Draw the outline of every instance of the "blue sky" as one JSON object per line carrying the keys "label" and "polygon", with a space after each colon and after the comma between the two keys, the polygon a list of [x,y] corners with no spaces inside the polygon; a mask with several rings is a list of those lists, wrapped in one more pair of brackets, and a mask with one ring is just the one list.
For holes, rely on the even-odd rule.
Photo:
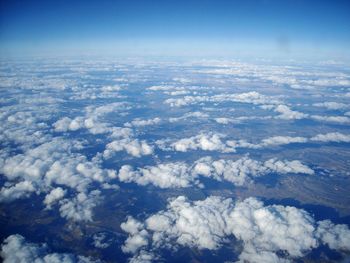
{"label": "blue sky", "polygon": [[341,57],[348,55],[347,46],[350,46],[350,1],[306,1],[297,0],[276,1],[270,0],[232,1],[211,1],[201,0],[173,1],[164,0],[140,1],[116,1],[19,0],[5,1],[1,0],[0,26],[1,54],[19,53],[44,51],[49,52],[85,52],[127,54],[208,54],[212,55],[257,54],[275,53],[280,54],[324,54]]}

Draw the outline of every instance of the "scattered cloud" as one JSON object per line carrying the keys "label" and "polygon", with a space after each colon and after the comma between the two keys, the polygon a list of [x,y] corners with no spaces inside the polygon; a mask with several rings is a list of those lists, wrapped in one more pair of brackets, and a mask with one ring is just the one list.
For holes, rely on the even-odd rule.
{"label": "scattered cloud", "polygon": [[160,141],[162,140],[157,141],[158,146],[162,149],[167,150],[173,150],[182,152],[186,152],[190,150],[216,151],[227,152],[234,152],[234,150],[226,145],[222,140],[225,137],[221,134],[213,133],[202,133],[193,137],[185,138],[181,139],[172,143],[168,146],[166,145],[166,141]]}
{"label": "scattered cloud", "polygon": [[173,117],[169,118],[169,122],[171,123],[175,122],[189,120],[187,119],[193,118],[202,119],[209,118],[209,115],[206,113],[201,112],[197,111],[193,112],[191,112],[187,113],[182,116],[178,117]]}
{"label": "scattered cloud", "polygon": [[239,122],[239,120],[231,119],[233,118],[219,117],[221,118],[216,118],[214,119],[217,123],[222,124],[237,123]]}
{"label": "scattered cloud", "polygon": [[125,123],[124,126],[129,127],[136,127],[151,126],[155,125],[161,122],[161,119],[157,117],[156,118],[144,120],[138,118],[133,120],[133,121]]}
{"label": "scattered cloud", "polygon": [[350,232],[348,226],[344,225],[345,224],[336,225],[329,220],[325,220],[318,222],[318,226],[317,230],[316,235],[321,242],[327,245],[332,249],[339,250],[350,251]]}
{"label": "scattered cloud", "polygon": [[247,157],[241,158],[235,161],[231,160],[223,160],[223,159],[214,161],[209,156],[198,160],[193,168],[193,174],[211,177],[219,181],[223,180],[228,181],[238,186],[244,185],[253,181],[255,177],[259,177],[271,173],[287,174],[288,173],[300,173],[312,175],[314,171],[297,160],[291,161],[282,161],[275,159],[270,159],[264,162],[253,160]]}
{"label": "scattered cloud", "polygon": [[0,189],[0,202],[9,202],[18,199],[25,198],[29,197],[32,193],[36,191],[35,187],[33,186],[32,182],[28,181],[23,181],[13,184],[9,184],[8,182],[6,186]]}
{"label": "scattered cloud", "polygon": [[110,247],[111,243],[113,240],[110,238],[108,236],[105,232],[97,232],[99,233],[95,233],[92,238],[93,238],[93,243],[94,247],[98,248],[99,249],[105,249],[109,247]]}
{"label": "scattered cloud", "polygon": [[148,166],[134,170],[131,166],[127,165],[122,166],[118,173],[118,177],[120,181],[125,182],[134,182],[140,185],[145,185],[152,184],[158,187],[163,188],[172,188],[187,187],[191,185],[194,180],[190,173],[188,165],[179,161],[178,163],[169,163],[161,164],[154,166]]}
{"label": "scattered cloud", "polygon": [[214,160],[210,157],[205,157],[196,161],[193,165],[189,165],[184,162],[175,162],[159,164],[155,166],[148,166],[135,170],[129,165],[122,166],[118,174],[119,180],[123,182],[133,182],[142,185],[152,184],[161,188],[180,188],[195,185],[203,187],[200,181],[200,176],[211,178],[218,181],[227,181],[232,183],[237,186],[241,186],[253,182],[255,177],[263,176],[270,173],[285,174],[297,174],[299,173],[312,175],[315,172],[307,166],[296,160],[292,161],[272,159],[262,162],[245,157],[235,160],[223,160],[225,159]]}
{"label": "scattered cloud", "polygon": [[53,126],[56,132],[75,131],[85,127],[84,119],[82,117],[78,117],[74,119],[68,118],[69,117],[65,117],[57,121],[53,124]]}
{"label": "scattered cloud", "polygon": [[53,127],[56,132],[60,132],[75,131],[86,128],[93,134],[113,133],[115,129],[108,124],[110,123],[103,122],[104,116],[110,113],[119,113],[127,111],[131,109],[130,103],[122,102],[116,102],[101,106],[87,106],[85,109],[85,116],[81,116],[73,118],[64,117],[56,121],[53,125]]}
{"label": "scattered cloud", "polygon": [[72,254],[64,253],[51,253],[47,245],[48,244],[40,244],[40,245],[26,241],[24,237],[20,235],[16,234],[8,237],[3,241],[0,254],[2,258],[4,263],[10,263],[17,262],[21,263],[30,262],[51,262],[74,263],[85,263],[100,262],[100,261],[89,258],[82,256],[77,256]]}
{"label": "scattered cloud", "polygon": [[67,191],[60,187],[57,187],[50,191],[50,193],[45,196],[44,203],[45,204],[47,209],[51,209],[52,204],[56,203],[58,201],[64,197]]}
{"label": "scattered cloud", "polygon": [[[168,73],[166,82],[153,72],[164,65],[138,63],[134,61],[129,66],[116,63],[96,64],[90,62],[57,64],[61,69],[56,72],[46,63],[39,68],[37,62],[21,67],[11,62],[2,62],[0,129],[0,172],[3,178],[0,191],[0,202],[5,203],[37,195],[42,198],[42,209],[56,209],[61,217],[69,221],[90,222],[94,220],[94,210],[103,200],[105,192],[118,191],[120,182],[163,188],[205,187],[206,179],[232,183],[235,187],[245,186],[266,175],[299,174],[314,175],[312,167],[298,160],[256,159],[221,153],[233,153],[240,149],[261,154],[263,149],[292,144],[305,144],[340,143],[339,148],[350,142],[350,135],[341,133],[350,122],[349,105],[345,99],[349,97],[350,77],[346,72],[321,67],[307,69],[301,65],[285,66],[262,65],[228,61],[201,61],[186,64],[168,64],[177,71]],[[133,254],[129,262],[149,262],[159,259],[157,251],[161,248],[176,249],[184,245],[192,248],[215,250],[234,239],[240,243],[239,260],[251,262],[282,262],[302,257],[321,244],[335,250],[350,251],[350,232],[348,226],[335,224],[328,220],[316,222],[311,215],[302,210],[286,206],[266,205],[254,198],[234,201],[220,197],[210,196],[201,201],[190,201],[185,197],[181,196],[170,200],[166,209],[138,220],[130,216],[121,226],[128,236],[122,248],[123,252]],[[46,244],[39,245],[28,242],[21,235],[12,235],[3,241],[1,255],[5,262],[93,262],[90,259],[70,254],[51,253]],[[307,130],[297,134],[299,126],[285,133],[285,128],[279,129],[277,125],[295,120],[314,120],[315,130],[323,133],[312,135]],[[112,243],[105,233],[95,233],[92,237],[92,245],[99,249],[106,249]],[[117,165],[119,171],[105,168],[116,152],[124,152],[130,156]],[[140,83],[140,96],[134,101],[126,83]],[[244,129],[253,129],[256,122],[262,125],[263,133],[244,133]],[[209,156],[189,162],[181,157],[205,154]],[[226,126],[214,124],[243,124],[237,125],[231,134],[225,133]],[[173,128],[187,130],[183,138],[174,136],[179,132]],[[144,112],[155,112],[157,117],[145,118]],[[157,146],[164,151],[178,151],[186,154],[164,152],[158,155]],[[270,122],[275,125],[275,137],[268,128]],[[110,76],[88,72],[110,71]],[[147,156],[147,165],[142,163],[142,159],[132,159]],[[162,84],[141,90],[150,83]],[[185,71],[182,78],[172,78],[179,73]],[[148,129],[160,124],[165,129]],[[207,80],[202,73],[212,74]],[[332,115],[324,114],[325,109],[330,110]],[[262,83],[258,90],[255,83]],[[271,155],[281,149],[275,148]],[[140,212],[137,217],[146,216]]]}
{"label": "scattered cloud", "polygon": [[128,139],[115,140],[110,143],[106,145],[106,148],[103,153],[103,157],[107,159],[111,157],[112,156],[114,152],[126,151],[129,154],[135,157],[140,157],[144,155],[148,155],[152,154],[154,150],[153,146],[149,145],[145,140],[139,141],[138,139],[134,139],[126,138]]}
{"label": "scattered cloud", "polygon": [[143,224],[136,220],[132,217],[128,217],[127,221],[121,224],[121,229],[125,232],[129,234],[129,236],[122,247],[122,251],[125,253],[134,253],[142,247],[148,245],[148,233],[144,228],[144,224]]}
{"label": "scattered cloud", "polygon": [[172,107],[179,107],[191,105],[206,102],[218,103],[227,102],[231,102],[244,103],[256,105],[273,104],[277,104],[281,102],[278,98],[270,97],[272,96],[267,96],[255,91],[250,91],[250,92],[231,94],[218,94],[210,96],[185,96],[181,98],[171,98],[164,101],[165,104],[169,104]]}
{"label": "scattered cloud", "polygon": [[349,105],[344,103],[336,102],[321,102],[319,103],[314,103],[313,106],[318,107],[323,107],[328,109],[329,110],[337,110],[348,109],[349,107]]}
{"label": "scattered cloud", "polygon": [[288,136],[273,136],[263,139],[257,143],[253,143],[243,139],[237,140],[232,140],[232,139],[224,141],[225,136],[221,134],[211,133],[201,133],[198,135],[178,140],[172,142],[168,140],[160,140],[156,141],[157,146],[164,151],[173,151],[186,152],[192,150],[197,150],[227,152],[235,152],[238,148],[245,149],[264,149],[270,147],[280,146],[297,143],[301,144],[305,143],[316,142],[322,143],[329,142],[349,142],[349,137],[350,135],[337,132],[333,132],[325,134],[318,134],[312,137]]}
{"label": "scattered cloud", "polygon": [[235,201],[216,196],[210,196],[203,200],[195,201],[189,201],[185,196],[180,196],[174,199],[170,199],[166,210],[162,210],[148,217],[142,222],[129,216],[126,222],[122,223],[122,229],[130,235],[123,246],[124,253],[130,253],[137,257],[145,251],[155,253],[163,248],[176,250],[178,246],[184,246],[201,249],[217,250],[224,244],[235,238],[242,243],[242,249],[238,259],[242,262],[259,262],[263,259],[267,262],[282,262],[303,257],[311,250],[318,247],[320,242],[327,244],[331,249],[342,250],[349,250],[350,236],[350,229],[345,225],[336,225],[328,221],[321,221],[317,223],[306,211],[289,206],[273,205],[264,206],[262,202],[254,198],[249,198],[242,201]]}
{"label": "scattered cloud", "polygon": [[350,118],[345,116],[328,116],[316,115],[312,115],[311,118],[318,121],[321,121],[333,123],[345,124],[350,123]]}
{"label": "scattered cloud", "polygon": [[312,141],[325,142],[350,142],[350,135],[337,132],[333,132],[331,133],[323,134],[319,134],[309,139]]}
{"label": "scattered cloud", "polygon": [[288,106],[284,105],[279,105],[273,110],[281,114],[277,116],[277,118],[287,120],[303,119],[308,117],[308,115],[300,112],[291,110]]}
{"label": "scattered cloud", "polygon": [[64,199],[59,202],[60,206],[59,211],[62,217],[69,220],[78,221],[92,221],[93,212],[93,208],[101,201],[100,192],[99,190],[94,190],[87,194],[83,192],[78,193],[74,198]]}
{"label": "scattered cloud", "polygon": [[[93,182],[103,184],[107,183],[118,176],[115,171],[101,168],[99,163],[94,160],[90,161],[82,154],[74,153],[80,146],[72,141],[69,142],[61,139],[57,139],[21,153],[1,160],[1,166],[0,171],[8,181],[5,186],[1,189],[0,196],[0,202],[12,201],[16,199],[28,197],[33,193],[45,193],[46,195],[43,201],[47,208],[57,203],[63,217],[74,220],[91,220],[91,215],[85,216],[76,216],[75,213],[90,213],[93,207],[98,203],[99,197],[95,192],[88,193],[88,189]],[[67,198],[62,199],[66,194],[67,188],[77,194],[71,200]],[[81,210],[77,212],[74,210]]]}
{"label": "scattered cloud", "polygon": [[309,140],[307,138],[301,137],[282,136],[274,136],[262,140],[260,144],[259,143],[259,147],[266,147],[273,146],[284,145],[294,143],[305,143]]}

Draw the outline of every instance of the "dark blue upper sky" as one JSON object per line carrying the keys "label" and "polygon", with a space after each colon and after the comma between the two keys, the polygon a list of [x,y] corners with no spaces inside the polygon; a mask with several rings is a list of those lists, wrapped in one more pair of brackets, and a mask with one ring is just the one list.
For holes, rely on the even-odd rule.
{"label": "dark blue upper sky", "polygon": [[332,0],[325,1],[307,0],[233,0],[229,1],[219,0],[189,0],[185,1],[155,0],[96,1],[64,0],[1,0],[0,29],[1,53],[40,50],[81,51],[86,50],[134,53],[150,52],[155,54],[159,51],[166,53],[194,53],[199,51],[203,53],[222,54],[235,52],[258,53],[270,52],[297,53],[320,52],[339,55],[347,54],[347,47],[350,43],[350,1]]}

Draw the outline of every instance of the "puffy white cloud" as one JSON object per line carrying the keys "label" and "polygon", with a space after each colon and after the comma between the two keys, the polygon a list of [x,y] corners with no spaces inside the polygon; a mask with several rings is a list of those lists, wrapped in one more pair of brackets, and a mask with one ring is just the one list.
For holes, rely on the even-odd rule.
{"label": "puffy white cloud", "polygon": [[345,116],[326,116],[316,115],[312,115],[311,118],[315,120],[320,121],[330,122],[343,124],[350,123],[350,118]]}
{"label": "puffy white cloud", "polygon": [[111,242],[112,240],[108,238],[108,236],[103,232],[97,232],[99,233],[95,233],[92,238],[93,238],[93,243],[94,247],[101,249],[105,249],[109,247],[111,244]]}
{"label": "puffy white cloud", "polygon": [[[316,222],[306,211],[289,206],[273,205],[264,206],[262,202],[254,198],[249,198],[242,201],[235,201],[216,196],[210,196],[203,200],[190,202],[185,196],[180,196],[174,199],[170,199],[166,209],[148,217],[142,222],[130,217],[122,225],[122,229],[129,234],[124,246],[128,248],[123,252],[139,255],[140,251],[150,251],[147,253],[154,253],[160,248],[176,249],[178,245],[201,249],[217,250],[225,243],[234,238],[242,242],[243,247],[239,256],[240,262],[262,262],[287,262],[291,259],[296,259],[304,256],[313,249],[319,246],[320,242],[328,244],[331,249],[344,250],[349,250],[349,228],[344,225],[335,225],[328,221]],[[134,243],[129,242],[135,239]],[[285,253],[277,253],[281,251]]]}
{"label": "puffy white cloud", "polygon": [[105,182],[116,176],[112,170],[105,170],[100,168],[98,163],[92,161],[88,161],[85,156],[77,153],[72,153],[73,150],[77,150],[77,146],[72,142],[59,139],[47,143],[45,143],[27,151],[25,153],[16,155],[3,160],[3,165],[1,168],[1,172],[10,180],[23,179],[41,184],[49,185],[53,182],[61,185],[65,185],[74,188],[80,185],[82,186],[91,181]]}
{"label": "puffy white cloud", "polygon": [[32,193],[36,191],[36,189],[30,181],[22,181],[20,182],[10,186],[6,186],[0,189],[0,202],[9,202],[17,199],[29,197]]}
{"label": "puffy white cloud", "polygon": [[0,120],[1,124],[0,129],[0,139],[5,145],[9,143],[15,143],[21,150],[25,150],[35,145],[47,142],[52,139],[52,135],[48,133],[49,129],[47,122],[50,120],[52,111],[54,111],[55,105],[46,105],[45,110],[35,111],[41,106],[34,104],[26,104],[16,104],[12,106],[5,107],[1,107],[0,116]]}
{"label": "puffy white cloud", "polygon": [[191,185],[195,179],[191,176],[189,166],[184,163],[180,162],[170,163],[161,164],[154,166],[147,166],[143,168],[139,168],[138,170],[133,170],[131,166],[126,165],[122,166],[118,173],[118,177],[120,181],[125,182],[134,182],[140,185],[145,185],[152,184],[158,187],[163,188],[170,188],[187,187]]}
{"label": "puffy white cloud", "polygon": [[284,145],[294,143],[305,143],[309,140],[308,139],[304,137],[300,137],[282,136],[274,136],[262,140],[259,144],[259,147],[266,147],[273,146]]}
{"label": "puffy white cloud", "polygon": [[169,118],[169,122],[176,122],[186,120],[190,118],[196,118],[201,119],[210,117],[209,116],[208,114],[201,112],[197,111],[195,112],[191,112],[187,113],[180,117],[173,117]]}
{"label": "puffy white cloud", "polygon": [[64,199],[59,202],[60,206],[59,210],[62,217],[69,220],[78,221],[92,221],[94,207],[101,201],[100,192],[99,190],[94,190],[87,194],[82,192],[77,194],[74,198],[68,199],[69,198]]}
{"label": "puffy white cloud", "polygon": [[280,258],[275,252],[260,250],[251,245],[245,245],[243,250],[239,256],[239,261],[236,262],[238,263],[242,263],[249,262],[256,263],[260,262],[273,263],[290,263],[291,261],[287,259]]}
{"label": "puffy white cloud", "polygon": [[86,115],[90,117],[90,118],[94,118],[96,119],[105,115],[109,113],[116,113],[116,112],[120,113],[120,112],[128,110],[132,108],[128,102],[115,102],[107,104],[100,106],[91,105],[87,107],[86,108]]}
{"label": "puffy white cloud", "polygon": [[295,143],[305,143],[309,141],[309,139],[304,137],[278,136],[273,136],[261,140],[259,143],[251,143],[245,140],[229,140],[225,143],[235,149],[240,148],[245,148],[258,149],[262,148],[279,146],[284,145]]}
{"label": "puffy white cloud", "polygon": [[[90,185],[94,182],[102,184],[108,183],[117,176],[115,171],[101,168],[99,163],[96,160],[88,161],[86,157],[78,153],[72,153],[81,147],[72,141],[68,142],[61,139],[56,139],[27,151],[22,154],[18,154],[1,160],[2,164],[0,168],[1,172],[9,182],[1,189],[0,196],[0,201],[11,201],[20,198],[29,197],[31,193],[47,193],[43,203],[49,208],[54,203],[59,201],[59,205],[62,210],[61,215],[67,218],[79,220],[85,216],[75,216],[67,210],[80,209],[79,205],[74,203],[82,200]],[[68,188],[79,193],[75,199],[69,200],[67,198],[60,201]],[[98,195],[89,195],[88,201],[82,203],[82,210],[85,206],[92,207],[89,203],[98,203]],[[93,201],[94,197],[97,200]]]}
{"label": "puffy white cloud", "polygon": [[171,149],[182,152],[186,152],[190,150],[197,150],[199,149],[205,151],[212,151],[231,152],[235,152],[232,148],[227,146],[222,140],[224,136],[220,134],[212,133],[208,134],[202,133],[200,134],[192,137],[181,139],[170,144],[170,149]]}
{"label": "puffy white cloud", "polygon": [[270,159],[264,162],[253,160],[246,157],[241,158],[235,161],[231,160],[219,160],[213,161],[210,157],[206,157],[197,161],[193,169],[193,173],[196,174],[214,178],[219,181],[224,180],[228,181],[238,186],[241,186],[254,180],[254,177],[263,176],[270,173],[281,173],[279,174],[295,173],[314,174],[314,171],[299,161],[296,160],[292,161],[282,161],[275,159]]}
{"label": "puffy white cloud", "polygon": [[[88,142],[93,136],[79,140],[72,139],[70,135],[53,133],[54,130],[62,132],[86,129],[95,134],[104,132],[108,132],[114,138],[118,138],[122,134],[127,134],[127,128],[120,128],[112,127],[108,122],[108,114],[115,113],[122,114],[130,110],[130,104],[123,102],[109,103],[105,101],[96,101],[90,106],[84,107],[90,102],[72,103],[73,99],[81,99],[88,100],[94,96],[101,98],[116,98],[108,95],[116,94],[118,87],[101,87],[94,84],[85,85],[86,80],[84,74],[72,73],[67,75],[63,74],[58,77],[51,76],[47,67],[26,69],[32,72],[29,78],[23,70],[10,85],[11,89],[6,90],[2,89],[3,95],[9,100],[1,106],[0,119],[0,142],[3,147],[0,151],[0,172],[5,182],[0,189],[0,202],[7,202],[22,198],[28,198],[33,194],[44,196],[43,201],[47,208],[55,204],[59,207],[64,205],[70,197],[74,199],[80,192],[86,195],[91,199],[96,198],[88,193],[92,185],[109,186],[115,190],[115,186],[111,180],[117,176],[114,171],[102,168],[102,163],[98,159],[85,156],[82,150],[82,145]],[[65,67],[69,72],[69,67]],[[79,80],[74,78],[79,76]],[[82,112],[81,116],[77,113]]]}
{"label": "puffy white cloud", "polygon": [[138,118],[133,120],[133,121],[125,123],[126,128],[127,127],[131,127],[133,126],[135,127],[150,126],[155,125],[159,123],[160,123],[161,119],[157,117],[156,118],[144,120]]}
{"label": "puffy white cloud", "polygon": [[350,135],[344,134],[337,132],[333,132],[331,133],[323,134],[319,134],[315,136],[310,139],[311,141],[328,142],[350,142]]}
{"label": "puffy white cloud", "polygon": [[71,131],[75,131],[85,127],[84,119],[82,117],[78,117],[73,119],[66,117],[63,118],[57,121],[53,124],[53,126],[56,132],[62,132]]}
{"label": "puffy white cloud", "polygon": [[133,132],[130,128],[114,127],[111,130],[112,133],[111,133],[110,137],[113,138],[128,138],[132,136],[133,136]]}
{"label": "puffy white cloud", "polygon": [[244,244],[248,244],[248,248],[252,245],[257,251],[276,252],[281,250],[286,252],[292,257],[301,257],[307,251],[317,246],[317,240],[314,235],[315,228],[314,221],[309,214],[303,210],[287,206],[287,207],[276,205],[263,207],[263,203],[253,198],[248,198],[242,202],[238,202],[230,215],[230,229],[236,238],[243,240]]}
{"label": "puffy white cloud", "polygon": [[179,107],[186,106],[203,102],[206,102],[210,100],[210,97],[206,96],[185,96],[181,98],[173,98],[167,99],[163,102],[166,104],[169,104],[171,108],[172,107]]}
{"label": "puffy white cloud", "polygon": [[258,143],[254,144],[246,141],[247,140],[232,140],[226,141],[226,144],[235,149],[240,148],[250,148],[255,149],[285,145],[295,143],[323,142],[350,142],[350,135],[337,132],[332,132],[330,133],[322,134],[318,134],[312,137],[302,137],[298,136],[294,137],[288,136],[274,136],[263,139]]}
{"label": "puffy white cloud", "polygon": [[177,78],[173,78],[172,80],[178,82],[186,84],[187,83],[191,83],[191,79],[182,77],[175,77]]}
{"label": "puffy white cloud", "polygon": [[[348,117],[342,116],[329,116],[311,115],[297,111],[291,109],[289,106],[282,104],[282,102],[279,98],[270,96],[263,95],[255,91],[250,92],[233,94],[218,94],[210,96],[185,96],[181,98],[172,98],[165,100],[165,103],[170,105],[172,107],[178,107],[201,103],[206,102],[211,102],[218,103],[228,101],[253,104],[256,105],[260,105],[263,109],[272,110],[281,114],[276,116],[277,119],[292,120],[310,118],[319,121],[333,122],[340,123],[349,123],[350,121]],[[343,103],[333,102],[327,102],[323,103],[317,103],[313,105],[316,106],[326,107],[330,109],[344,109],[349,106]],[[219,119],[217,120],[227,124],[228,119]],[[300,84],[292,83],[288,83],[293,86],[297,86]],[[175,121],[178,119],[175,118],[171,121]]]}
{"label": "puffy white cloud", "polygon": [[315,80],[305,80],[304,83],[306,83],[310,85],[319,86],[350,86],[350,81],[349,79],[345,79],[342,77],[338,77],[336,78],[323,78]]}
{"label": "puffy white cloud", "polygon": [[171,240],[184,246],[212,249],[216,249],[219,247],[223,237],[229,234],[226,228],[227,220],[225,217],[229,215],[227,213],[232,207],[231,200],[224,200],[218,197],[207,198],[206,200],[194,202],[194,205],[190,204],[184,196],[180,196],[169,203],[166,211],[162,211],[156,214],[151,216],[145,220],[146,226],[148,231],[152,232],[152,240],[155,244],[154,245],[161,247],[163,240]]}
{"label": "puffy white cloud", "polygon": [[107,85],[109,86],[104,86],[100,89],[104,92],[111,92],[118,91],[122,90],[122,87],[118,85],[113,85],[113,86],[111,85]]}
{"label": "puffy white cloud", "polygon": [[45,204],[47,209],[50,209],[52,205],[58,201],[63,198],[67,191],[60,187],[57,187],[50,191],[50,193],[45,196],[44,203]]}
{"label": "puffy white cloud", "polygon": [[300,173],[312,175],[314,172],[312,169],[298,161],[299,160],[287,161],[282,161],[275,159],[271,159],[265,162],[264,163],[264,167],[265,167],[273,172],[282,173],[282,174],[291,173]]}
{"label": "puffy white cloud", "polygon": [[279,113],[281,114],[277,116],[277,118],[286,120],[303,119],[308,117],[308,115],[300,112],[291,110],[288,106],[284,105],[280,104],[282,105],[278,105],[274,110],[274,111]]}
{"label": "puffy white cloud", "polygon": [[239,120],[231,119],[233,118],[219,117],[221,118],[216,118],[214,119],[217,123],[222,124],[236,123],[240,121]]}
{"label": "puffy white cloud", "polygon": [[186,95],[191,93],[190,91],[184,90],[179,90],[177,91],[165,91],[164,93],[168,95],[173,96]]}
{"label": "puffy white cloud", "polygon": [[348,123],[350,122],[350,118],[349,118],[345,116],[331,116],[311,115],[293,110],[288,106],[283,104],[271,104],[266,103],[266,104],[261,103],[261,108],[267,110],[272,110],[275,112],[280,113],[279,115],[275,116],[276,119],[291,120],[307,119],[311,119],[319,121],[329,122],[340,123]]}
{"label": "puffy white cloud", "polygon": [[93,182],[103,183],[107,182],[116,177],[116,172],[112,170],[101,169],[97,163],[85,161],[84,158],[72,159],[68,159],[62,158],[58,161],[54,161],[50,166],[49,169],[45,174],[43,179],[45,183],[51,185],[54,183],[63,186],[67,186],[78,191],[82,192],[86,190],[89,185]]}
{"label": "puffy white cloud", "polygon": [[106,145],[106,148],[103,153],[104,158],[110,158],[113,154],[114,152],[125,151],[129,154],[135,157],[140,157],[144,155],[148,155],[152,154],[154,150],[153,146],[149,145],[145,140],[139,141],[138,139],[134,139],[126,138],[127,139],[115,140],[110,143]]}
{"label": "puffy white cloud", "polygon": [[197,161],[194,167],[194,173],[198,173],[200,175],[211,177],[219,181],[224,180],[228,181],[236,185],[241,186],[248,182],[252,181],[251,176],[254,177],[267,172],[266,168],[257,161],[246,158],[242,158],[235,161],[229,160],[220,160],[214,161],[209,157],[203,158]]}
{"label": "puffy white cloud", "polygon": [[64,253],[50,253],[47,244],[42,244],[38,245],[34,243],[27,242],[23,236],[17,234],[9,236],[5,239],[2,245],[0,254],[5,263],[27,263],[32,262],[55,263],[73,263],[77,262],[80,263],[84,263],[99,262],[86,257],[80,256],[76,256],[72,254]]}
{"label": "puffy white cloud", "polygon": [[164,101],[164,103],[168,104],[172,107],[178,107],[196,104],[204,102],[212,102],[219,103],[228,101],[233,102],[244,103],[257,105],[270,104],[277,104],[281,101],[277,98],[261,94],[255,91],[250,91],[250,92],[230,94],[218,94],[210,96],[185,96],[181,98],[171,98]]}
{"label": "puffy white cloud", "polygon": [[129,234],[129,236],[122,247],[122,251],[125,253],[134,253],[140,248],[144,246],[148,245],[148,232],[144,229],[144,225],[132,217],[128,217],[127,221],[121,224],[121,229]]}
{"label": "puffy white cloud", "polygon": [[[209,88],[204,87],[190,86],[175,86],[167,85],[164,85],[160,86],[154,86],[147,88],[147,90],[154,91],[160,91],[164,94],[171,96],[177,96],[191,94],[191,93],[195,95],[196,94],[200,91],[202,91]],[[179,99],[175,99],[174,101],[174,105],[186,105],[186,98],[185,100]],[[169,99],[169,103],[171,103],[172,99]],[[190,95],[189,98],[191,97]]]}
{"label": "puffy white cloud", "polygon": [[319,103],[315,103],[312,105],[318,107],[322,107],[326,108],[330,110],[338,110],[345,109],[349,108],[349,105],[344,103],[336,102],[321,102]]}
{"label": "puffy white cloud", "polygon": [[320,239],[322,243],[326,244],[332,249],[339,250],[350,251],[350,231],[347,225],[341,224],[337,225],[333,224],[330,220],[324,220],[319,222],[318,221],[318,226],[316,234],[319,239]]}
{"label": "puffy white cloud", "polygon": [[[160,85],[156,86],[152,86],[146,89],[153,91],[164,91],[179,90],[179,88],[174,86],[166,85]],[[180,89],[183,90],[183,88]]]}
{"label": "puffy white cloud", "polygon": [[102,87],[99,85],[91,84],[89,85],[81,85],[72,87],[71,90],[73,91],[69,99],[75,101],[84,100],[88,100],[107,99],[114,98],[112,99],[121,98],[125,98],[119,94],[119,90],[120,92],[126,85],[127,84],[119,85],[112,85],[102,86]]}
{"label": "puffy white cloud", "polygon": [[213,160],[210,156],[197,160],[193,165],[189,165],[183,162],[176,162],[160,164],[153,166],[148,166],[134,170],[131,166],[127,165],[122,166],[118,174],[119,180],[123,182],[134,182],[140,185],[145,185],[152,184],[161,188],[175,188],[188,187],[194,185],[203,186],[200,182],[200,176],[208,177],[220,181],[228,181],[237,186],[241,186],[254,181],[254,177],[263,176],[270,173],[277,173],[282,174],[293,173],[314,174],[313,170],[299,161],[282,161],[275,159],[270,159],[264,162],[254,160],[244,157],[237,160],[223,160],[225,159]]}
{"label": "puffy white cloud", "polygon": [[190,91],[195,91],[193,92],[206,90],[210,89],[209,87],[195,86],[182,86],[164,85],[158,85],[147,88],[147,90],[154,91],[161,91],[166,94],[168,95],[172,95],[176,96],[178,92],[179,93],[184,94],[190,93]]}
{"label": "puffy white cloud", "polygon": [[[164,101],[164,103],[168,104],[172,107],[178,107],[201,103],[204,102],[213,102],[218,103],[228,101],[234,102],[245,103],[256,105],[260,105],[261,108],[268,110],[273,110],[280,114],[276,116],[277,119],[290,120],[294,120],[310,118],[315,120],[322,121],[333,122],[346,123],[350,122],[348,117],[342,116],[329,116],[311,115],[297,111],[293,110],[288,106],[282,103],[282,102],[279,98],[263,95],[255,91],[250,92],[233,94],[219,94],[211,96],[185,96],[181,98],[171,98]],[[343,109],[348,106],[347,104],[332,102],[327,103],[315,104],[315,106],[323,106],[327,107],[331,109],[335,109],[340,107]],[[224,119],[218,118],[219,122],[227,122],[229,119]],[[172,121],[178,121],[177,117],[169,120]]]}
{"label": "puffy white cloud", "polygon": [[73,119],[68,117],[64,117],[56,121],[53,125],[55,131],[58,132],[76,131],[80,129],[86,128],[93,134],[97,134],[112,133],[115,131],[114,127],[110,127],[109,123],[103,122],[104,116],[108,114],[113,112],[118,113],[129,110],[131,108],[129,104],[124,102],[116,102],[100,106],[89,106],[85,108],[85,116],[80,116]]}
{"label": "puffy white cloud", "polygon": [[258,149],[279,146],[297,143],[301,144],[311,142],[349,142],[349,135],[336,132],[324,134],[318,134],[312,137],[288,136],[274,136],[268,137],[257,143],[252,143],[245,140],[229,140],[225,141],[223,140],[224,136],[220,134],[210,133],[208,134],[202,133],[196,136],[185,138],[172,142],[168,140],[158,140],[156,143],[160,149],[167,151],[173,150],[182,152],[186,152],[190,150],[198,150],[198,149],[211,151],[230,152],[235,152],[237,148],[248,149]]}
{"label": "puffy white cloud", "polygon": [[257,105],[272,104],[277,104],[281,102],[278,98],[271,96],[264,95],[258,92],[254,91],[250,91],[250,92],[231,94],[222,94],[214,95],[211,100],[215,102],[231,101],[234,102],[245,103]]}
{"label": "puffy white cloud", "polygon": [[128,261],[131,263],[150,263],[158,258],[152,253],[148,252],[144,250],[141,250],[136,254]]}

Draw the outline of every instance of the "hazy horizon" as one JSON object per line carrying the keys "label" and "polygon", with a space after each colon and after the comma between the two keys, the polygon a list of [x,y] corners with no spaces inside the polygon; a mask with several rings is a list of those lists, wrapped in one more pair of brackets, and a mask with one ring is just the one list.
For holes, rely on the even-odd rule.
{"label": "hazy horizon", "polygon": [[349,1],[308,1],[296,0],[280,1],[272,0],[232,1],[201,1],[197,0],[183,1],[89,1],[46,1],[42,0],[28,1],[1,1],[0,30],[0,57],[11,57],[45,55],[86,55],[145,56],[213,56],[246,57],[250,56],[292,58],[349,59],[350,33],[350,18],[348,14],[350,6]]}

